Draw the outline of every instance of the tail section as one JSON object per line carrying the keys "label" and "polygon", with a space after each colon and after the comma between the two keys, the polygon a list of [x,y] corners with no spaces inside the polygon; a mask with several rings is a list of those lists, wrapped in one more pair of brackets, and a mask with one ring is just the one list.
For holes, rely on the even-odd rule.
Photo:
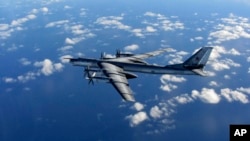
{"label": "tail section", "polygon": [[197,74],[204,76],[206,75],[202,70],[206,64],[213,48],[211,47],[204,47],[202,48],[196,52],[196,53],[186,60],[183,64],[184,67],[191,70]]}
{"label": "tail section", "polygon": [[203,68],[206,64],[210,55],[211,51],[212,51],[212,47],[204,47],[202,48],[189,58],[183,63],[183,64],[185,68],[194,69],[199,69]]}

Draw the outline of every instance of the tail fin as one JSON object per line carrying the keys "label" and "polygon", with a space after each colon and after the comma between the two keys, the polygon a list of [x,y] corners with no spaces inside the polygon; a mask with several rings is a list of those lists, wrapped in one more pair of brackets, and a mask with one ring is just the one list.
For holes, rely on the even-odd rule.
{"label": "tail fin", "polygon": [[204,76],[205,74],[202,70],[206,64],[213,48],[211,47],[204,47],[199,50],[193,55],[184,62],[183,65],[185,68],[189,69],[198,74]]}

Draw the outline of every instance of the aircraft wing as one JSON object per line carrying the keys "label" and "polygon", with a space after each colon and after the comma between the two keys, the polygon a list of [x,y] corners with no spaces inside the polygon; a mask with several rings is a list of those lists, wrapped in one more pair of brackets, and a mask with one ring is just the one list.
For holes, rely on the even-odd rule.
{"label": "aircraft wing", "polygon": [[102,69],[104,74],[109,78],[110,82],[120,94],[124,100],[125,99],[127,101],[135,101],[134,97],[132,93],[132,91],[129,86],[129,84],[123,69],[117,66],[106,62],[103,62],[99,64]]}
{"label": "aircraft wing", "polygon": [[156,56],[163,53],[168,51],[172,51],[172,49],[170,48],[164,48],[162,49],[150,52],[144,54],[140,54],[131,56],[132,58],[141,59],[141,60],[151,57]]}

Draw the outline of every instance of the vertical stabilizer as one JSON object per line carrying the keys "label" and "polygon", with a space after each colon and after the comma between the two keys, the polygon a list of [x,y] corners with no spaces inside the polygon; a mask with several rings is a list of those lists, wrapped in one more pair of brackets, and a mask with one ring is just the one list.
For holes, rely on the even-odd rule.
{"label": "vertical stabilizer", "polygon": [[203,69],[203,68],[206,64],[213,48],[211,47],[204,47],[202,48],[196,52],[196,53],[186,60],[183,64],[184,67],[190,69]]}

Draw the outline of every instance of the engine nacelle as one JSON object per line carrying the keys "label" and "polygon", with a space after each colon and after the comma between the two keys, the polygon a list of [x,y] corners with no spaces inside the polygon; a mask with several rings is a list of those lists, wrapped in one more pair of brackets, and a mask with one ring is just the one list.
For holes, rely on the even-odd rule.
{"label": "engine nacelle", "polygon": [[119,50],[117,50],[116,53],[116,58],[123,57],[129,57],[134,55],[135,54],[129,53],[123,53]]}
{"label": "engine nacelle", "polygon": [[119,53],[121,54],[116,54],[116,56],[117,58],[122,57],[129,57],[135,55],[131,53]]}
{"label": "engine nacelle", "polygon": [[124,75],[125,73],[126,78],[129,79],[133,79],[138,77],[138,76],[132,73],[128,72],[123,72]]}

